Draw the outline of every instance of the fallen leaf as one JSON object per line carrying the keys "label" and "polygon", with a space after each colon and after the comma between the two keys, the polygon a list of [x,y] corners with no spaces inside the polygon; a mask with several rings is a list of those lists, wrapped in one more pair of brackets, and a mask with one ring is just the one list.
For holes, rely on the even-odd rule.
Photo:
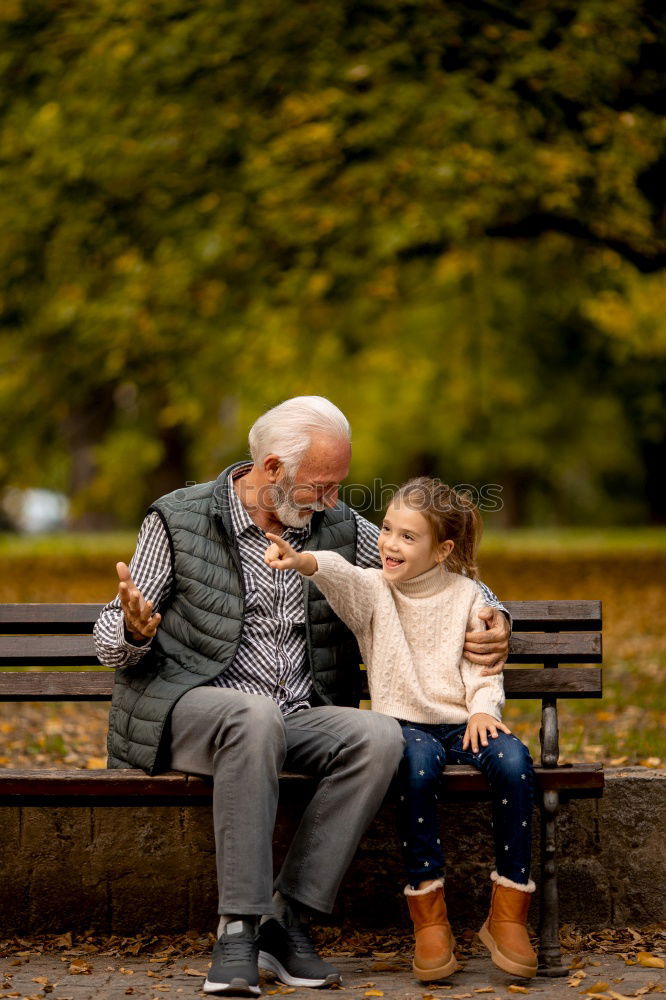
{"label": "fallen leaf", "polygon": [[32,982],[44,985],[48,985],[49,984],[48,977],[43,976],[33,977]]}
{"label": "fallen leaf", "polygon": [[609,984],[606,982],[593,983],[582,991],[580,991],[584,994],[591,994],[595,995],[597,994],[604,993],[608,988]]}
{"label": "fallen leaf", "polygon": [[585,979],[587,974],[583,973],[583,974],[575,976],[570,977],[567,981],[567,985],[573,988],[580,986],[581,983],[584,977]]}
{"label": "fallen leaf", "polygon": [[134,971],[123,967],[120,967],[119,972],[124,975],[134,975]]}
{"label": "fallen leaf", "polygon": [[630,998],[609,988],[608,993],[614,1000],[630,1000]]}
{"label": "fallen leaf", "polygon": [[76,958],[69,964],[68,973],[74,975],[84,975],[91,974],[92,970],[92,965],[84,959],[80,958]]}
{"label": "fallen leaf", "polygon": [[54,940],[55,947],[71,948],[73,943],[71,931],[66,933],[58,936]]}
{"label": "fallen leaf", "polygon": [[204,971],[200,971],[189,967],[184,967],[183,971],[185,975],[196,976],[202,976],[204,977],[208,974]]}
{"label": "fallen leaf", "polygon": [[512,993],[528,994],[530,991],[525,987],[513,984],[508,985],[508,991]]}
{"label": "fallen leaf", "polygon": [[367,990],[364,994],[364,996],[369,997],[380,997],[385,995],[383,991],[371,989],[372,990]]}
{"label": "fallen leaf", "polygon": [[381,960],[386,960],[391,959],[396,957],[398,953],[397,951],[383,952],[377,951],[373,951],[372,954],[373,958]]}
{"label": "fallen leaf", "polygon": [[644,967],[655,968],[664,968],[665,964],[663,959],[651,954],[647,952],[642,951],[637,953],[637,960],[640,965]]}
{"label": "fallen leaf", "polygon": [[652,768],[658,768],[661,764],[661,758],[652,756],[647,758],[640,761],[640,765]]}
{"label": "fallen leaf", "polygon": [[86,761],[86,769],[95,770],[106,769],[107,763],[106,758],[93,756],[94,757],[89,757]]}

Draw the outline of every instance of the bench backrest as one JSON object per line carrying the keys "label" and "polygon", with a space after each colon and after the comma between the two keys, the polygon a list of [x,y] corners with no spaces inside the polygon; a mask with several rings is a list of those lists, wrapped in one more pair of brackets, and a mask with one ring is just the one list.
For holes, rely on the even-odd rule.
{"label": "bench backrest", "polygon": [[[559,754],[556,703],[558,698],[599,698],[602,694],[601,668],[579,664],[600,664],[602,660],[601,631],[601,601],[519,601],[504,603],[514,620],[509,659],[504,679],[507,698],[538,699],[542,700],[541,763],[548,768],[556,766]],[[115,674],[98,666],[92,638],[92,628],[103,606],[98,604],[0,604],[0,701],[105,701],[111,698]]]}

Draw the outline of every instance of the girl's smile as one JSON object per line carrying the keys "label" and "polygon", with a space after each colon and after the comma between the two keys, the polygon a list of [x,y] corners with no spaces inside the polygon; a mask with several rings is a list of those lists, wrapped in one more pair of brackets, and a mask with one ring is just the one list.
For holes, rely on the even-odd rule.
{"label": "girl's smile", "polygon": [[453,542],[447,541],[435,545],[430,527],[425,517],[417,510],[407,505],[403,500],[398,506],[390,505],[381,526],[378,545],[383,567],[384,576],[393,582],[409,580],[433,568],[436,564],[444,561],[453,547]]}

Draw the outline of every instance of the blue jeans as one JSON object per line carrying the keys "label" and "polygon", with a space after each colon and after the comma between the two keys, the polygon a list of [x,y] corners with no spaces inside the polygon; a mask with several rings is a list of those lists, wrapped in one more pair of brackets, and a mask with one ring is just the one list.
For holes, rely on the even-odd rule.
{"label": "blue jeans", "polygon": [[489,735],[487,748],[480,745],[478,754],[461,748],[466,725],[413,723],[400,720],[405,741],[405,749],[398,776],[400,797],[399,818],[400,833],[410,885],[417,888],[419,881],[443,876],[445,868],[437,803],[441,774],[446,764],[471,764],[487,776],[492,795],[496,869],[499,874],[518,884],[528,884],[531,859],[531,818],[534,800],[534,772],[529,750],[514,736],[499,732],[496,739]]}

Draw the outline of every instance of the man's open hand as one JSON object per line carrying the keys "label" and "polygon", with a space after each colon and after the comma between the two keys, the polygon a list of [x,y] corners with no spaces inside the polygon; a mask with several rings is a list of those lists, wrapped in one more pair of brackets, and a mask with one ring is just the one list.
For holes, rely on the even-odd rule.
{"label": "man's open hand", "polygon": [[509,622],[504,614],[496,608],[487,607],[478,612],[478,616],[488,624],[485,631],[466,631],[463,653],[469,662],[484,666],[480,676],[489,676],[501,673],[508,655],[510,630]]}
{"label": "man's open hand", "polygon": [[132,639],[138,642],[153,638],[161,621],[161,615],[157,613],[153,614],[153,606],[151,601],[145,601],[141,593],[132,580],[128,566],[124,562],[120,562],[115,565],[119,579],[118,594],[123,612],[125,627]]}

